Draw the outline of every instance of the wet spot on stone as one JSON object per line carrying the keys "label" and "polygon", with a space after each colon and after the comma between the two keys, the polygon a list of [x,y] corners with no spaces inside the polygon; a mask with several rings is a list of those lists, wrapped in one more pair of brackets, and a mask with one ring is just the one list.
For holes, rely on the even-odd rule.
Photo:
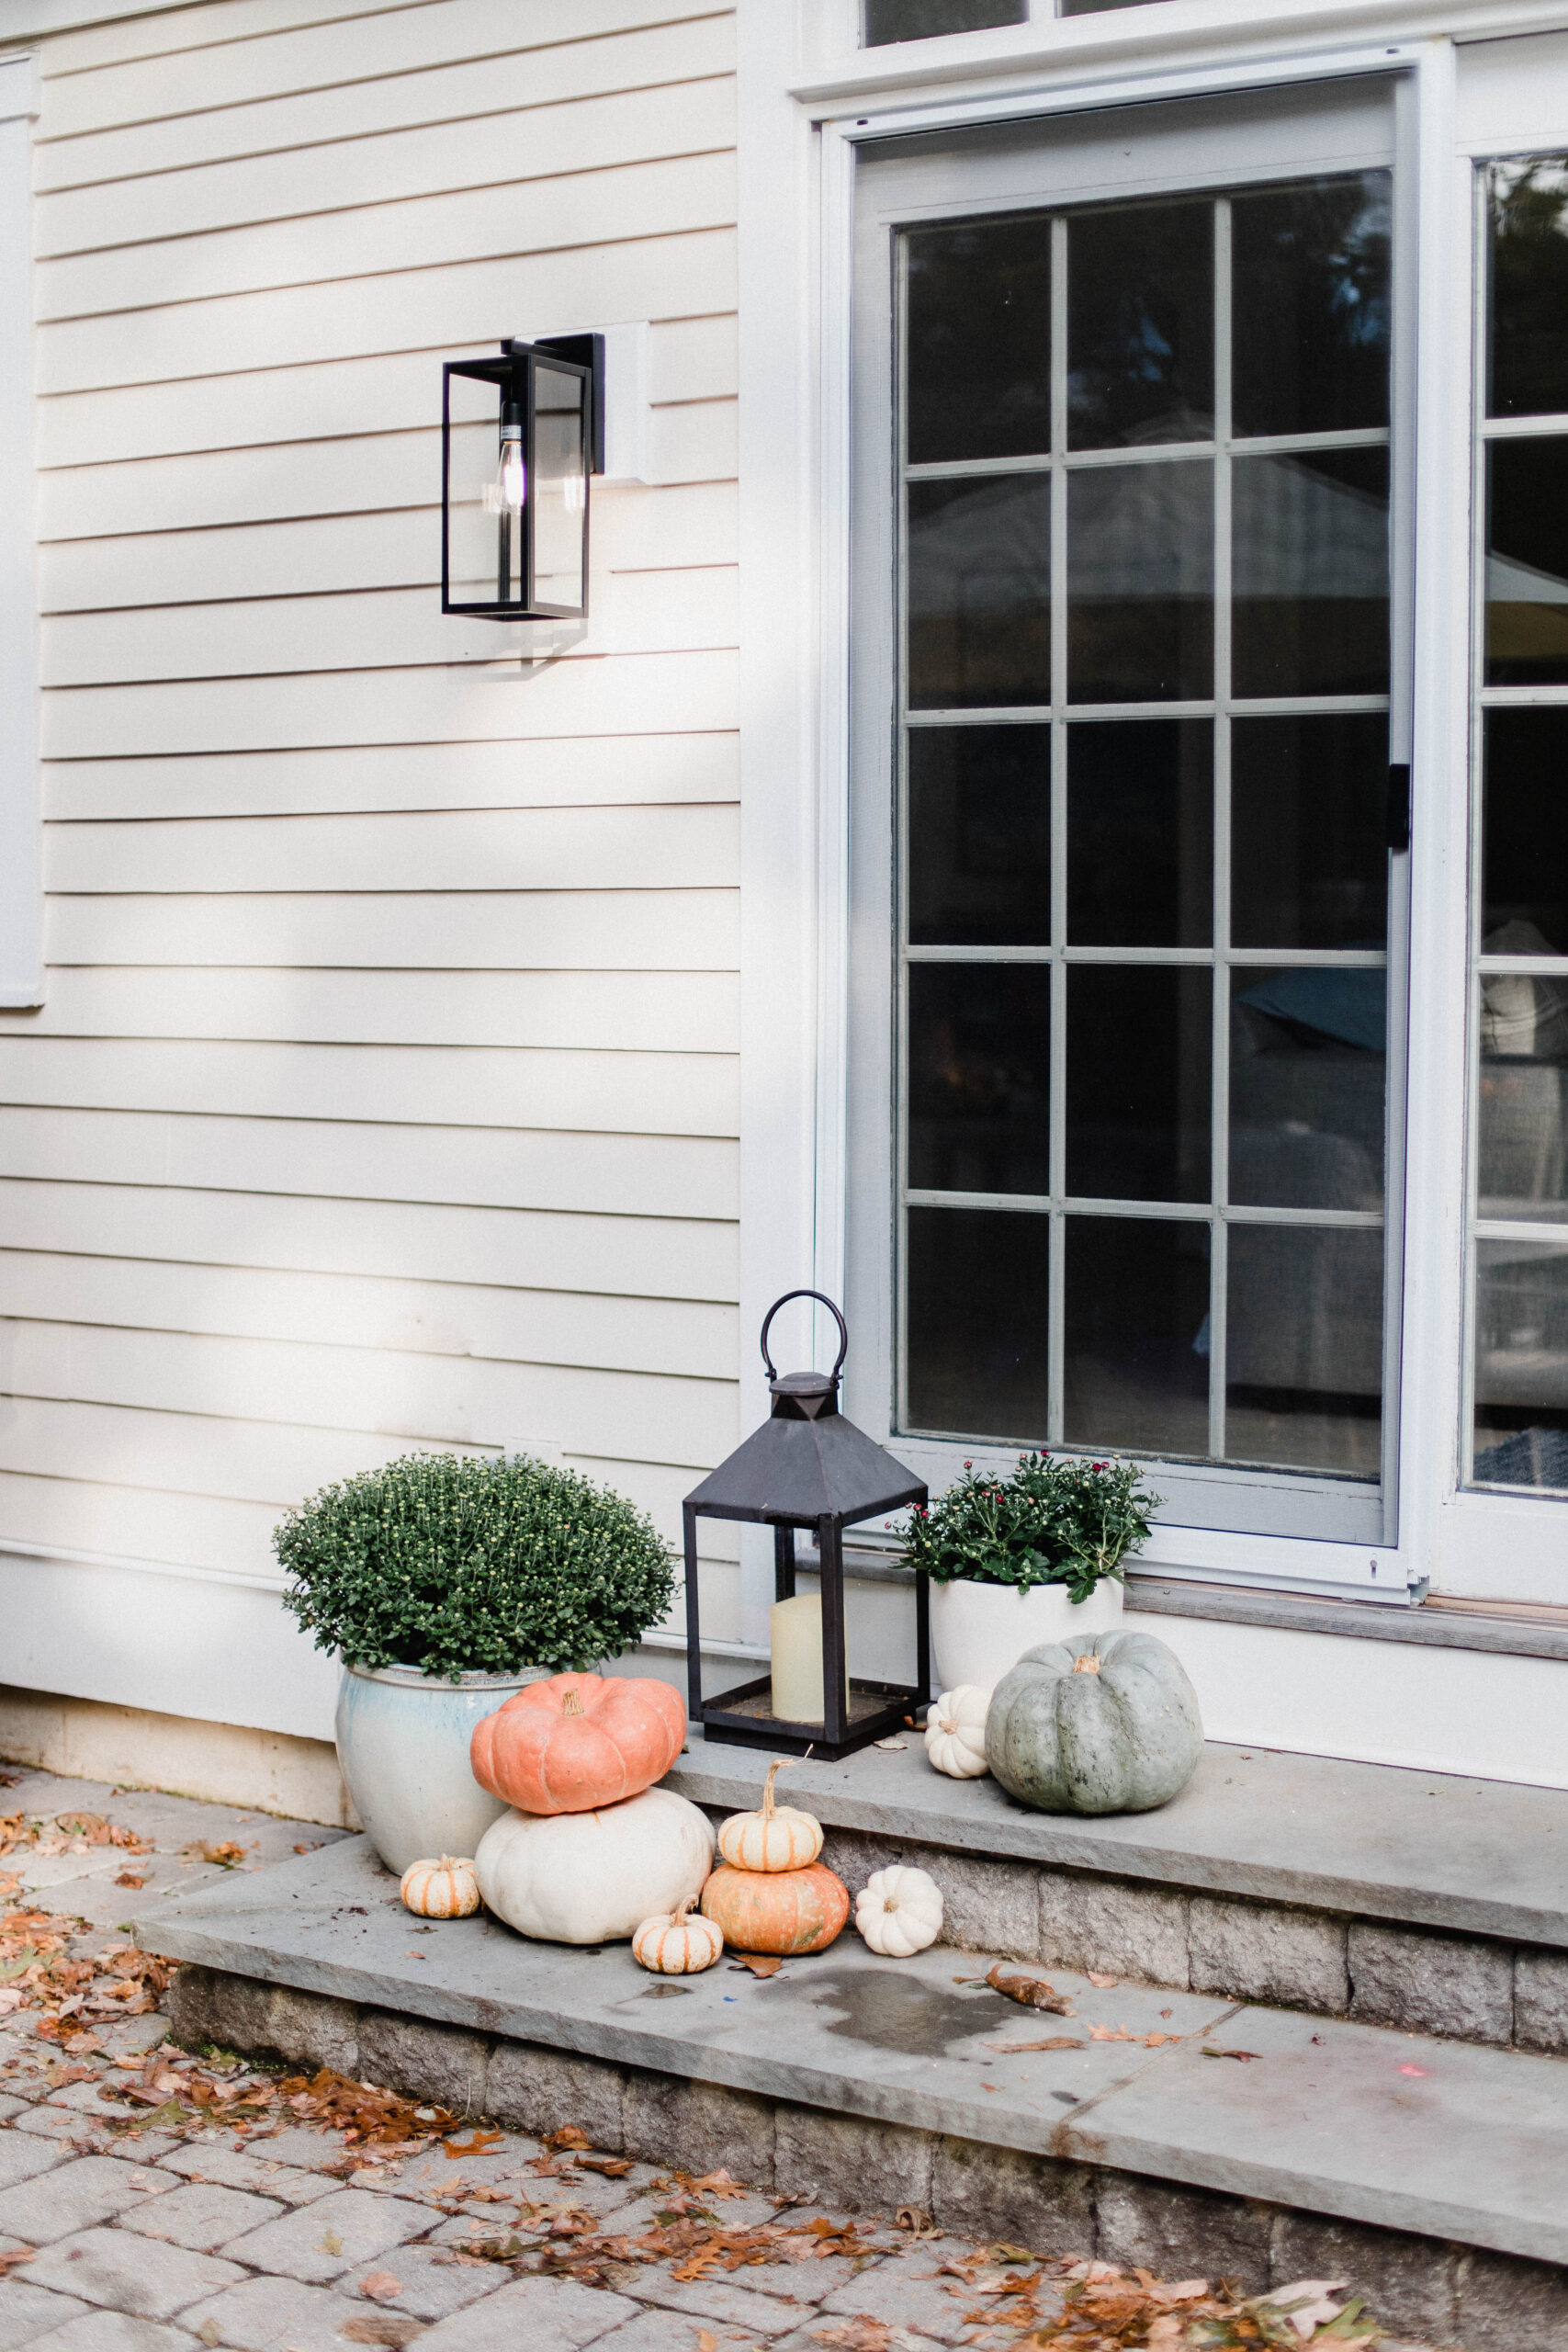
{"label": "wet spot on stone", "polygon": [[665,1999],[689,1995],[693,1988],[682,1984],[662,1984],[648,1987],[637,1996],[644,1999]]}
{"label": "wet spot on stone", "polygon": [[829,2031],[887,2052],[911,2055],[934,2055],[1018,2017],[1017,2006],[992,1993],[964,1996],[890,1969],[829,1973],[814,1981],[818,2007],[841,2013],[829,2019]]}

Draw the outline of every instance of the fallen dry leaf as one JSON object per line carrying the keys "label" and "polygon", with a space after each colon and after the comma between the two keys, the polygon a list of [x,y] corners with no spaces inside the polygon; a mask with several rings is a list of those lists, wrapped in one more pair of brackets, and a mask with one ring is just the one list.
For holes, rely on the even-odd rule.
{"label": "fallen dry leaf", "polygon": [[998,1962],[987,1973],[984,1981],[992,1989],[1022,2005],[1067,2016],[1074,2014],[1071,2004],[1046,1981],[1019,1973],[1006,1973]]}
{"label": "fallen dry leaf", "polygon": [[404,2290],[403,2283],[391,2272],[378,2271],[368,2274],[359,2281],[359,2293],[377,2301],[389,2301],[400,2296]]}
{"label": "fallen dry leaf", "polygon": [[425,2332],[421,2323],[410,2317],[389,2313],[378,2313],[354,2317],[339,2325],[335,2331],[339,2336],[353,2343],[391,2347],[391,2352],[400,2352]]}
{"label": "fallen dry leaf", "polygon": [[711,2331],[699,2327],[696,2331],[696,2352],[718,2352],[717,2339]]}
{"label": "fallen dry leaf", "polygon": [[858,2317],[838,2326],[811,2330],[814,2340],[832,2347],[834,2352],[886,2352],[895,2339],[895,2332],[887,2323],[870,2317]]}
{"label": "fallen dry leaf", "polygon": [[588,2134],[580,2126],[569,2124],[543,2136],[542,2145],[552,2152],[574,2149],[590,2149],[592,2143]]}
{"label": "fallen dry leaf", "polygon": [[34,2259],[38,2249],[24,2245],[7,2252],[0,2252],[0,2278],[6,2277],[12,2268]]}
{"label": "fallen dry leaf", "polygon": [[1262,2054],[1241,2049],[1224,2049],[1206,2045],[1201,2048],[1201,2055],[1206,2058],[1224,2059],[1233,2059],[1242,2063],[1248,2063]]}
{"label": "fallen dry leaf", "polygon": [[246,1849],[232,1840],[217,1841],[193,1840],[179,1849],[181,1858],[191,1861],[198,1860],[231,1870],[243,1861]]}
{"label": "fallen dry leaf", "polygon": [[464,2156],[486,2153],[502,2144],[504,2135],[502,2132],[476,2129],[467,2143],[450,2139],[442,2141],[443,2153],[450,2160],[457,2160]]}
{"label": "fallen dry leaf", "polygon": [[774,1955],[739,1952],[734,1955],[735,1963],[761,1978],[768,1978],[777,1973],[782,1964],[781,1957]]}
{"label": "fallen dry leaf", "polygon": [[1118,1987],[1121,1980],[1113,1974],[1089,1970],[1088,1973],[1088,1981],[1099,1989],[1113,1989]]}
{"label": "fallen dry leaf", "polygon": [[1084,2048],[1084,2042],[1077,2038],[1058,2035],[1030,2041],[1009,2043],[988,2041],[983,2046],[1000,2054],[1019,2054],[1036,2052]]}
{"label": "fallen dry leaf", "polygon": [[147,1876],[128,1871],[118,1873],[113,1883],[119,1887],[133,1889],[140,1889],[147,1883]]}

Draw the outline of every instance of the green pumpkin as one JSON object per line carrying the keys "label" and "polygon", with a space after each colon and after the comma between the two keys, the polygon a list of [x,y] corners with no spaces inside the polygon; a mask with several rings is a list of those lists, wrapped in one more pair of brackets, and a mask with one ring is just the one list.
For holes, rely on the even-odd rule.
{"label": "green pumpkin", "polygon": [[1188,1783],[1203,1752],[1203,1736],[1196,1691],[1174,1653],[1161,1640],[1141,1632],[1113,1631],[1028,1650],[995,1689],[986,1724],[986,1756],[992,1775],[1010,1794],[1038,1810],[1089,1815],[1145,1811],[1166,1804]]}

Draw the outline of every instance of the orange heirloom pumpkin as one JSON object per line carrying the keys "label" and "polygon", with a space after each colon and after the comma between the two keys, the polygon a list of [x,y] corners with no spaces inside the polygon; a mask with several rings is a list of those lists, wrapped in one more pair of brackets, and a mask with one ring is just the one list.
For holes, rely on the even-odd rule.
{"label": "orange heirloom pumpkin", "polygon": [[816,1952],[832,1944],[849,1917],[850,1895],[842,1882],[824,1865],[815,1864],[795,1871],[758,1872],[721,1864],[708,1878],[702,1893],[700,1910],[722,1929],[726,1942],[736,1951],[789,1955]]}
{"label": "orange heirloom pumpkin", "polygon": [[525,1813],[543,1815],[592,1811],[638,1795],[666,1774],[686,1741],[686,1706],[671,1685],[655,1679],[604,1678],[591,1673],[564,1673],[525,1687],[473,1729],[469,1762],[475,1778],[488,1792]]}

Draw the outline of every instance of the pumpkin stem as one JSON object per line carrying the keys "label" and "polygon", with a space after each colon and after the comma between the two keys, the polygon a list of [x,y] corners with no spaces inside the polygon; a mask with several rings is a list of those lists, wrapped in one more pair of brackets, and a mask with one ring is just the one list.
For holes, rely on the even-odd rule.
{"label": "pumpkin stem", "polygon": [[1098,1674],[1101,1671],[1102,1660],[1099,1654],[1091,1651],[1081,1654],[1075,1661],[1073,1671]]}
{"label": "pumpkin stem", "polygon": [[682,1925],[693,1910],[698,1898],[694,1894],[683,1899],[672,1917],[672,1924],[676,1926]]}
{"label": "pumpkin stem", "polygon": [[775,1758],[770,1766],[765,1781],[761,1811],[764,1823],[771,1822],[775,1811],[774,1782],[777,1770],[803,1760],[799,1758]]}
{"label": "pumpkin stem", "polygon": [[584,1712],[580,1690],[575,1686],[571,1686],[564,1695],[562,1704],[562,1713],[566,1716],[581,1716]]}

